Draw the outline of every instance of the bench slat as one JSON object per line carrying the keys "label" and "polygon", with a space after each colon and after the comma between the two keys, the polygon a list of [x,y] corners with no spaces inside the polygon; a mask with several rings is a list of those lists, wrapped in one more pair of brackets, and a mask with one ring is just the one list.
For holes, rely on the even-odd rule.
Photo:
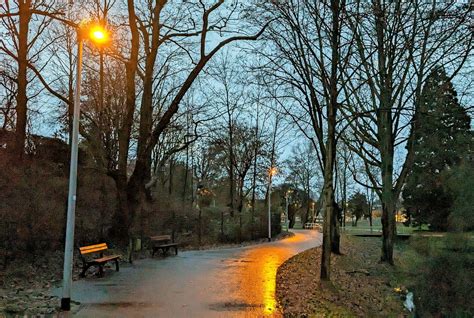
{"label": "bench slat", "polygon": [[85,254],[97,252],[105,250],[109,249],[108,248],[106,243],[103,243],[99,244],[82,247],[80,247],[80,250],[81,254]]}
{"label": "bench slat", "polygon": [[81,254],[85,254],[98,252],[103,251],[108,249],[106,248],[98,248],[94,249],[91,249],[83,251],[81,251]]}
{"label": "bench slat", "polygon": [[160,241],[171,240],[171,235],[162,235],[158,236],[152,236],[151,235],[150,240],[155,241]]}
{"label": "bench slat", "polygon": [[121,257],[121,255],[109,255],[111,256],[106,256],[96,259],[94,259],[94,261],[99,263],[106,262],[110,260],[112,260],[117,259]]}
{"label": "bench slat", "polygon": [[178,246],[180,244],[176,243],[169,243],[167,244],[163,244],[154,246],[157,248],[166,247]]}

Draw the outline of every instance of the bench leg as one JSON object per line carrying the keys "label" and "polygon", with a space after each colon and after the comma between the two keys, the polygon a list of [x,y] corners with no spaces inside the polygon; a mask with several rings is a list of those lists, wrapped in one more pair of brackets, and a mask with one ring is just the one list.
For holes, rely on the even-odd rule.
{"label": "bench leg", "polygon": [[86,263],[83,265],[83,269],[79,276],[82,278],[83,278],[87,275],[85,275],[87,271],[91,265]]}
{"label": "bench leg", "polygon": [[152,247],[152,257],[154,257],[156,250],[156,248],[154,247]]}
{"label": "bench leg", "polygon": [[98,265],[99,267],[99,277],[103,277],[104,272],[103,271],[103,265]]}
{"label": "bench leg", "polygon": [[119,272],[119,263],[117,258],[115,261],[116,269],[116,271]]}
{"label": "bench leg", "polygon": [[177,246],[173,247],[175,248],[175,255],[178,255],[178,247]]}

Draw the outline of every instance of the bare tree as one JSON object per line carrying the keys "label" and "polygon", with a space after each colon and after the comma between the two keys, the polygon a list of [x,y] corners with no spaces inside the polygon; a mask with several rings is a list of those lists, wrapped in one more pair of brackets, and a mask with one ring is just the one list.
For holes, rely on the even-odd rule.
{"label": "bare tree", "polygon": [[311,193],[314,192],[319,193],[320,187],[317,181],[320,174],[320,168],[317,162],[314,147],[309,141],[307,144],[299,144],[293,147],[291,156],[286,162],[288,170],[287,182],[303,192],[304,196],[302,203],[306,208],[306,212],[303,217],[302,221],[303,223],[310,222],[309,218],[311,211],[310,203],[312,202],[311,197]]}
{"label": "bare tree", "polygon": [[[353,158],[353,154],[350,150],[345,143],[340,142],[342,143],[338,143],[337,165],[336,172],[337,176],[336,178],[338,182],[337,187],[340,194],[339,198],[341,203],[342,215],[340,215],[340,225],[345,227],[345,222],[347,210],[348,190],[348,184],[352,176],[350,168]],[[342,134],[340,139],[344,140],[344,134]]]}
{"label": "bare tree", "polygon": [[13,130],[15,126],[15,115],[14,113],[17,88],[15,81],[14,73],[8,65],[6,60],[1,64],[0,75],[0,113],[3,117],[2,120],[1,129],[6,130]]}
{"label": "bare tree", "polygon": [[216,112],[222,114],[222,129],[227,132],[226,142],[227,148],[226,150],[228,163],[226,165],[228,168],[229,194],[229,201],[230,215],[233,216],[236,208],[236,187],[237,183],[236,172],[237,159],[234,153],[235,149],[234,135],[239,127],[236,127],[239,116],[241,117],[247,103],[244,75],[240,70],[241,66],[232,62],[233,58],[229,52],[224,52],[212,65],[209,71],[212,81],[209,85],[210,94],[209,98],[216,107]]}
{"label": "bare tree", "polygon": [[[234,18],[237,8],[231,5],[222,8],[224,1],[220,0],[208,5],[201,1],[197,4],[186,2],[172,5],[165,1],[157,1],[148,6],[137,5],[133,0],[127,0],[131,41],[130,56],[127,60],[127,104],[126,117],[120,133],[120,166],[116,174],[120,195],[122,224],[130,229],[136,214],[140,212],[146,190],[145,185],[151,178],[151,154],[161,135],[166,129],[179,109],[181,102],[193,83],[213,56],[226,45],[237,41],[256,40],[265,29],[258,30],[252,35],[239,34],[227,37],[209,49],[209,34],[230,34],[226,28],[235,22]],[[173,63],[190,66],[186,68],[181,67],[180,84],[167,89],[167,98],[161,106],[163,110],[154,117],[153,86],[157,75],[168,71]],[[128,156],[136,97],[136,77],[139,73],[143,88],[140,97],[139,122],[135,166],[128,182],[126,172],[126,160]],[[178,49],[184,52],[184,56],[165,53]],[[165,61],[160,65],[157,59],[159,50],[163,55],[161,61]]]}
{"label": "bare tree", "polygon": [[[28,78],[28,70],[33,67],[35,61],[39,60],[39,55],[50,43],[41,43],[41,36],[54,19],[64,21],[60,16],[64,8],[53,0],[49,1],[18,0],[13,2],[7,1],[0,5],[0,21],[8,36],[0,39],[0,50],[10,58],[16,62],[16,79],[17,85],[16,102],[15,147],[14,151],[18,157],[23,156],[26,139],[28,112],[28,83],[32,80]],[[35,72],[35,76],[38,76],[38,72]]]}
{"label": "bare tree", "polygon": [[[471,52],[473,35],[469,30],[469,7],[460,4],[417,1],[413,2],[394,1],[390,2],[376,0],[369,3],[358,1],[347,8],[347,20],[356,43],[355,54],[348,67],[342,69],[346,84],[344,88],[348,100],[347,104],[349,123],[354,134],[349,146],[363,161],[371,185],[358,182],[375,189],[382,203],[383,246],[381,260],[393,264],[393,246],[395,231],[395,207],[408,170],[412,161],[412,136],[417,124],[416,109],[420,102],[421,88],[427,75],[432,68],[441,63],[451,70],[453,76],[460,70]],[[406,147],[409,153],[405,157],[399,147]]]}
{"label": "bare tree", "polygon": [[317,2],[305,1],[291,1],[267,3],[260,6],[264,13],[278,20],[271,25],[266,35],[266,44],[272,49],[259,51],[266,63],[261,67],[268,79],[267,85],[277,85],[279,91],[274,96],[286,113],[312,143],[318,156],[318,162],[324,174],[323,200],[325,215],[323,239],[323,254],[321,268],[321,279],[330,280],[331,226],[334,216],[334,168],[336,148],[336,136],[337,114],[341,101],[339,100],[341,80],[340,65],[346,63],[351,42],[343,37],[344,32],[342,28],[346,2],[333,0]]}

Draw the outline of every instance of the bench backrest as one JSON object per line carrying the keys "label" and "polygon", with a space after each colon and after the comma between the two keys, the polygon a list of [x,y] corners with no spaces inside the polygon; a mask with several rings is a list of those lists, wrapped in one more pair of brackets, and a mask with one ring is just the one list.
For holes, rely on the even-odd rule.
{"label": "bench backrest", "polygon": [[149,238],[153,241],[164,241],[171,240],[171,235],[160,235],[158,236],[152,236]]}
{"label": "bench backrest", "polygon": [[105,243],[99,243],[101,244],[97,244],[88,246],[80,247],[80,251],[81,255],[87,254],[90,253],[95,253],[103,251],[108,249],[107,244]]}

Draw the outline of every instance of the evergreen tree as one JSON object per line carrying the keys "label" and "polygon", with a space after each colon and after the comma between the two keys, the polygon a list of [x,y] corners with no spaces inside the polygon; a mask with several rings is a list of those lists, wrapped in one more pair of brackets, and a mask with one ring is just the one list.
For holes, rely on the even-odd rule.
{"label": "evergreen tree", "polygon": [[361,192],[357,192],[349,199],[348,204],[348,209],[350,212],[353,218],[353,226],[357,226],[357,223],[360,218],[365,214],[369,207],[368,201],[366,196],[362,193]]}
{"label": "evergreen tree", "polygon": [[418,124],[415,134],[414,150],[415,154],[413,167],[409,174],[402,194],[404,201],[405,207],[416,225],[429,224],[431,229],[440,230],[446,230],[447,222],[453,203],[453,196],[444,186],[446,174],[461,162],[462,158],[469,154],[472,150],[472,134],[470,130],[470,118],[464,108],[459,104],[456,93],[443,68],[437,68],[429,76],[422,92],[421,104],[419,105]]}

